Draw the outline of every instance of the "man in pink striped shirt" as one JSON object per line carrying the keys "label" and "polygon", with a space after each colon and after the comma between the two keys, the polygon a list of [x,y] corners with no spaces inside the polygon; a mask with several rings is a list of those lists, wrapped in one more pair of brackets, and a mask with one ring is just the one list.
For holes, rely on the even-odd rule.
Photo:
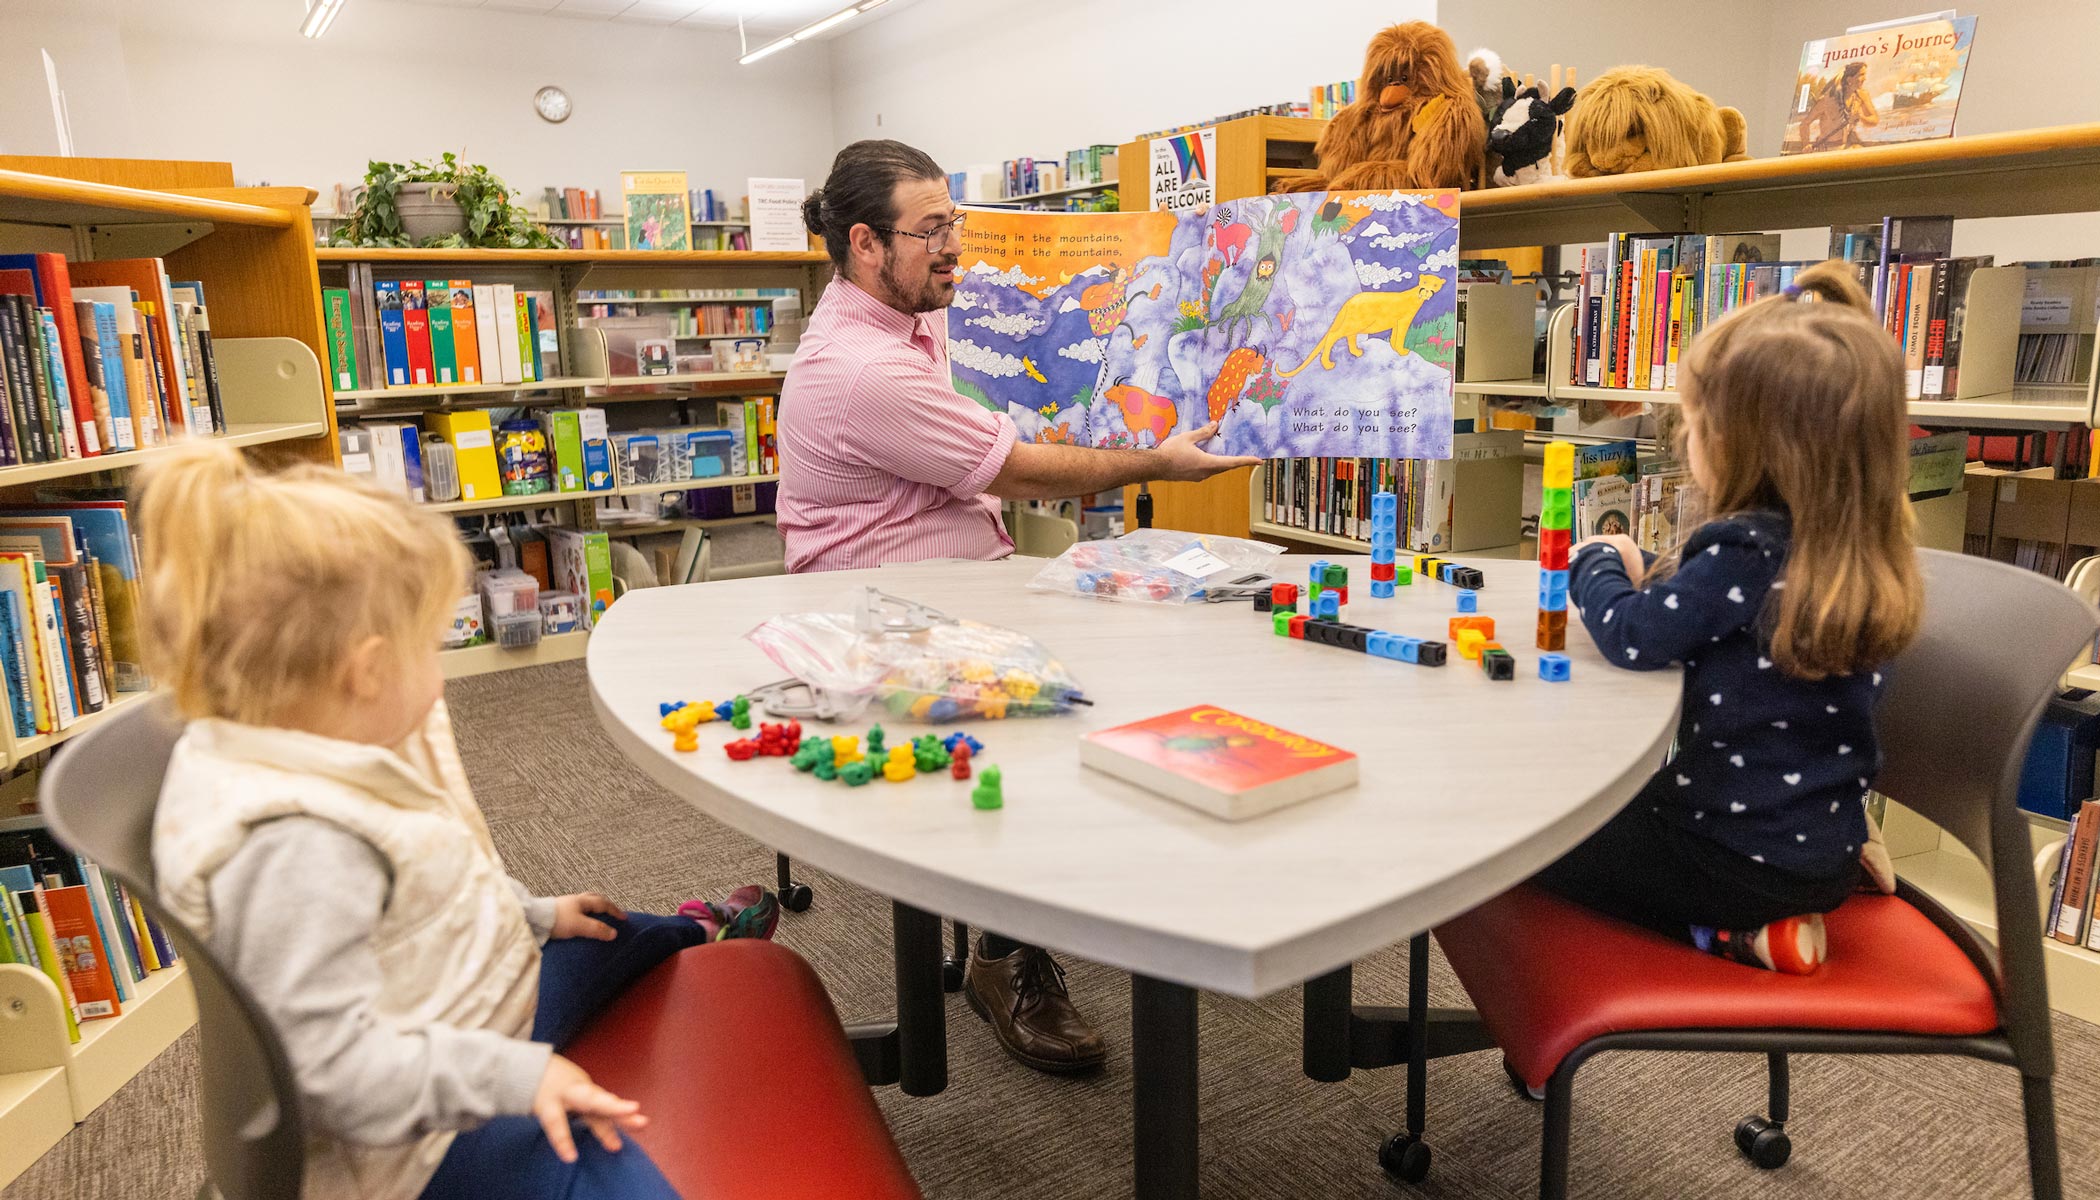
{"label": "man in pink striped shirt", "polygon": [[[951,384],[944,311],[953,298],[962,219],[948,193],[946,175],[928,155],[897,141],[857,141],[840,152],[826,182],[804,202],[805,223],[825,244],[838,273],[815,308],[783,387],[778,425],[781,469],[777,516],[792,572],[857,568],[943,557],[996,560],[1014,548],[1000,517],[999,499],[1061,499],[1149,480],[1195,481],[1260,460],[1212,455],[1202,449],[1215,423],[1169,438],[1154,450],[1114,450],[1018,442],[1014,422],[957,393]],[[990,1022],[1004,1050],[1026,1065],[1049,1072],[1088,1071],[1105,1061],[1106,1045],[1071,1003],[1061,969],[1044,950],[985,932],[972,947],[964,991],[973,1009]]]}

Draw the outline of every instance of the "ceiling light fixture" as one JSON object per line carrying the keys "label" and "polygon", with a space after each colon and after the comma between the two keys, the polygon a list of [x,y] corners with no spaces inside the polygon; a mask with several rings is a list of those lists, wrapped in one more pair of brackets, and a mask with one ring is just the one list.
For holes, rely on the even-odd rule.
{"label": "ceiling light fixture", "polygon": [[308,39],[317,39],[325,34],[345,4],[346,0],[308,0],[306,14],[299,32]]}
{"label": "ceiling light fixture", "polygon": [[[749,50],[738,59],[739,65],[748,65],[797,43],[811,39],[832,29],[871,9],[878,7],[888,0],[858,0],[858,2],[779,38],[755,50]],[[324,3],[328,0],[314,0],[318,3]]]}

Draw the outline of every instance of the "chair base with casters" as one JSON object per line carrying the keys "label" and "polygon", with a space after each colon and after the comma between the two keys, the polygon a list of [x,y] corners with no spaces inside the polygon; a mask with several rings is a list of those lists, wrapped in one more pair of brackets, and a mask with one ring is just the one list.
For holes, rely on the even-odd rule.
{"label": "chair base with casters", "polygon": [[[969,950],[969,932],[966,924],[958,919],[953,924],[953,951],[942,961],[942,987],[945,992],[956,993],[964,986]],[[806,911],[813,902],[813,890],[807,885],[793,881],[790,856],[776,852],[777,892],[782,909],[797,913]]]}
{"label": "chair base with casters", "polygon": [[[786,948],[764,940],[732,940],[684,950],[643,978],[588,1025],[564,1051],[603,1087],[640,1103],[651,1124],[635,1136],[679,1194],[689,1197],[774,1195],[889,1200],[918,1200],[921,1194],[897,1150],[824,988],[806,962]],[[768,1114],[789,1114],[796,1129],[773,1128]]]}
{"label": "chair base with casters", "polygon": [[[1738,1150],[1759,1168],[1776,1169],[1790,1157],[1789,1053],[1954,1054],[2017,1066],[2013,1048],[2001,1026],[1989,952],[1936,903],[1906,886],[1897,896],[1858,895],[1826,917],[1833,957],[1812,976],[1790,976],[1733,963],[1537,889],[1521,887],[1441,927],[1436,934],[1455,973],[1470,992],[1518,1090],[1545,1089],[1540,1196],[1566,1196],[1574,1078],[1589,1059],[1608,1051],[1647,1050],[1756,1052],[1768,1056],[1768,1110],[1742,1119],[1733,1133]],[[2039,1196],[2055,1196],[2056,1140],[2046,1075],[2028,1092],[2028,1131]]]}

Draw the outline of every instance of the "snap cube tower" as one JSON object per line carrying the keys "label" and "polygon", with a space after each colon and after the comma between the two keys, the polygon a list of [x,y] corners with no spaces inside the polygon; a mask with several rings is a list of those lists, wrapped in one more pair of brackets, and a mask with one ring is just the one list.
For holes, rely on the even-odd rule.
{"label": "snap cube tower", "polygon": [[1376,598],[1392,598],[1396,587],[1412,583],[1412,569],[1397,562],[1397,494],[1390,492],[1378,492],[1372,498],[1370,545],[1370,565],[1371,593]]}
{"label": "snap cube tower", "polygon": [[1572,538],[1572,495],[1574,448],[1570,443],[1554,442],[1545,447],[1539,525],[1539,609],[1536,644],[1541,651],[1560,652],[1565,649],[1569,579],[1569,555]]}

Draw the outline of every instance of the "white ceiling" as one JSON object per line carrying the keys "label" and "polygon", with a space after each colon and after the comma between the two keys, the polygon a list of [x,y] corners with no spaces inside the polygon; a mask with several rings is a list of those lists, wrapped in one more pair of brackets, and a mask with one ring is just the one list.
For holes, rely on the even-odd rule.
{"label": "white ceiling", "polygon": [[[591,20],[610,20],[734,32],[741,16],[749,36],[769,36],[791,31],[845,8],[850,0],[394,0],[399,3],[531,13]],[[903,8],[909,0],[894,0],[846,24],[839,32],[883,16],[890,7]]]}

